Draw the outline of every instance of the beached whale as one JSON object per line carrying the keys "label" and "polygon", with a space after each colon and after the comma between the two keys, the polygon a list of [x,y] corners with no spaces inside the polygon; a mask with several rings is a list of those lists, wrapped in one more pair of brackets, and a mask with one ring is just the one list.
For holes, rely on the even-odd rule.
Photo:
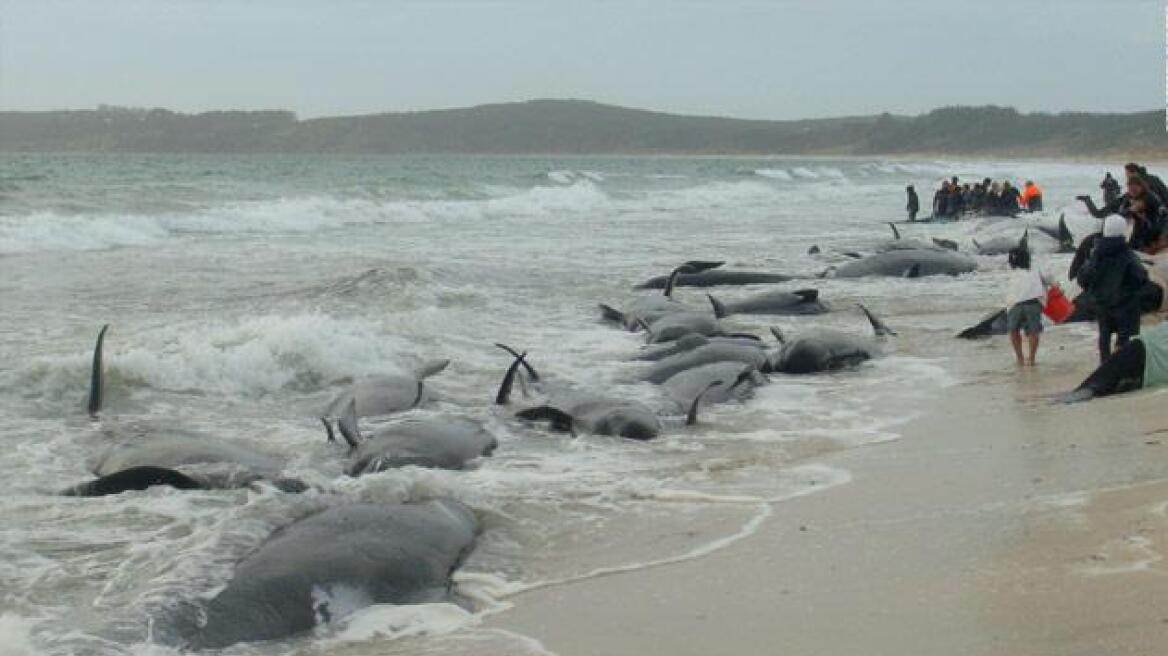
{"label": "beached whale", "polygon": [[756,388],[766,383],[766,378],[755,365],[733,361],[720,361],[706,364],[681,371],[663,382],[662,386],[672,401],[680,408],[689,404],[689,415],[695,417],[700,407],[716,404],[746,400],[751,396]]}
{"label": "beached whale", "polygon": [[[664,423],[653,410],[641,403],[609,397],[566,387],[549,392],[542,403],[518,411],[515,416],[526,421],[548,421],[554,430],[570,432],[574,435],[579,431],[599,435],[608,435],[643,441],[653,439],[663,431]],[[496,404],[503,405],[508,403],[521,367],[538,377],[526,359],[526,353],[519,353],[507,370],[496,396]],[[688,402],[687,425],[696,424],[698,403],[706,389],[698,391]]]}
{"label": "beached whale", "polygon": [[187,647],[198,650],[219,649],[239,643],[288,638],[374,604],[412,604],[450,601],[452,597],[452,576],[474,547],[481,526],[470,509],[449,498],[418,503],[400,504],[361,503],[330,508],[276,531],[260,548],[237,564],[231,581],[203,607],[200,620],[182,621],[178,633]]}
{"label": "beached whale", "polygon": [[977,262],[972,258],[956,252],[940,249],[922,250],[921,249],[888,251],[845,263],[834,270],[829,270],[826,274],[838,278],[852,278],[874,276],[909,277],[910,278],[937,275],[955,275],[971,272],[977,269]]}
{"label": "beached whale", "polygon": [[997,335],[1003,335],[1007,334],[1006,311],[1005,307],[993,311],[981,318],[978,323],[960,332],[956,337],[964,339],[977,339]]}
{"label": "beached whale", "polygon": [[696,312],[680,312],[666,315],[651,323],[641,323],[647,334],[647,344],[657,344],[673,341],[690,334],[698,334],[706,336],[713,336],[725,334],[723,328],[716,318],[711,314]]}
{"label": "beached whale", "polygon": [[1017,240],[1006,237],[996,237],[986,241],[982,242],[975,240],[971,240],[978,254],[987,256],[1002,255],[1006,254],[1015,249],[1027,249],[1029,246],[1029,235],[1027,228],[1021,238]]}
{"label": "beached whale", "polygon": [[818,289],[804,289],[790,292],[782,291],[765,292],[735,301],[723,301],[712,295],[707,295],[713,308],[715,317],[719,319],[735,314],[797,315],[818,314],[828,312],[829,308],[819,299]]}
{"label": "beached whale", "polygon": [[350,403],[355,403],[357,416],[362,418],[388,415],[417,407],[429,399],[424,380],[441,372],[449,365],[449,360],[434,360],[426,363],[413,373],[378,376],[356,381],[335,396],[326,406],[323,417],[327,419],[337,419],[348,407]]}
{"label": "beached whale", "polygon": [[[120,442],[108,448],[99,456],[91,469],[98,478],[69,487],[62,493],[74,496],[100,496],[162,485],[183,489],[220,489],[244,487],[260,481],[267,481],[286,491],[301,491],[305,486],[298,481],[282,478],[283,459],[243,445],[219,439],[214,436],[184,430],[165,423],[140,422],[136,424],[116,427]],[[106,324],[99,333],[92,358],[90,388],[87,409],[91,416],[97,416],[103,408],[105,379],[103,349],[108,328]]]}
{"label": "beached whale", "polygon": [[[835,370],[855,365],[878,356],[880,352],[879,344],[873,339],[830,330],[821,330],[789,339],[776,329],[775,336],[782,344],[781,348],[770,356],[769,371],[791,374],[806,374]],[[867,318],[876,337],[883,337],[896,333],[864,307],[860,306]]]}
{"label": "beached whale", "polygon": [[1057,243],[1057,253],[1074,253],[1076,249],[1075,238],[1067,226],[1065,219],[1065,214],[1061,214],[1056,228],[1041,225],[1035,226],[1036,230],[1049,237]]}
{"label": "beached whale", "polygon": [[709,343],[692,350],[678,353],[654,363],[641,377],[643,381],[659,384],[664,383],[672,377],[684,371],[708,364],[720,362],[731,362],[750,365],[758,369],[763,369],[768,365],[767,354],[761,343],[715,343]]}
{"label": "beached whale", "polygon": [[930,241],[925,241],[912,238],[904,239],[894,223],[888,223],[893,233],[893,238],[883,242],[876,247],[876,252],[885,252],[897,250],[931,250],[940,249],[957,250],[956,244],[950,241],[934,239]]}
{"label": "beached whale", "polygon": [[628,330],[634,331],[651,324],[667,315],[686,312],[693,312],[694,310],[672,298],[676,282],[683,273],[692,273],[710,270],[721,266],[723,262],[689,261],[674,269],[666,278],[662,295],[652,294],[637,297],[627,303],[619,310],[609,305],[603,304],[599,305],[603,319],[621,324]]}
{"label": "beached whale", "polygon": [[[339,422],[340,432],[350,447],[350,462],[345,472],[353,476],[407,466],[414,466],[454,470],[463,469],[469,462],[492,454],[498,444],[496,438],[481,425],[471,420],[454,417],[431,417],[399,421],[379,427],[368,436],[362,436],[353,404],[351,403]],[[325,425],[329,441],[336,441],[330,425],[326,420]]]}
{"label": "beached whale", "polygon": [[[739,286],[743,285],[780,283],[792,280],[792,276],[783,274],[749,271],[740,271],[715,269],[698,273],[686,273],[679,275],[674,286],[688,287]],[[668,282],[668,276],[657,276],[638,284],[636,289],[660,289],[665,288]]]}
{"label": "beached whale", "polygon": [[1168,385],[1168,322],[1161,322],[1133,339],[1113,353],[1107,360],[1098,367],[1073,391],[1056,397],[1056,401],[1071,403],[1086,401],[1099,397]]}
{"label": "beached whale", "polygon": [[763,348],[762,340],[758,336],[747,334],[730,334],[722,336],[708,336],[692,333],[682,337],[675,341],[647,346],[630,359],[644,361],[658,361],[680,353],[684,353],[705,345],[714,343],[748,345]]}

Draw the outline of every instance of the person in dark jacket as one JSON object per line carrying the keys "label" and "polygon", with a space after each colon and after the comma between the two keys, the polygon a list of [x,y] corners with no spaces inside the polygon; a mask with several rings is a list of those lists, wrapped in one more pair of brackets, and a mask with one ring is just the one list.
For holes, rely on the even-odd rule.
{"label": "person in dark jacket", "polygon": [[1118,199],[1122,192],[1121,188],[1118,182],[1111,176],[1110,172],[1107,172],[1100,186],[1103,191],[1104,205],[1108,205]]}
{"label": "person in dark jacket", "polygon": [[916,220],[916,216],[919,210],[919,198],[912,184],[906,187],[907,199],[907,204],[906,208],[908,215],[908,220],[911,222]]}
{"label": "person in dark jacket", "polygon": [[1096,305],[1099,332],[1098,345],[1101,363],[1110,358],[1112,336],[1116,335],[1116,345],[1120,348],[1127,344],[1132,336],[1139,334],[1140,324],[1140,294],[1148,278],[1146,270],[1124,238],[1126,222],[1122,217],[1114,215],[1105,219],[1102,235],[1087,262],[1079,271],[1078,282],[1083,289],[1091,293]]}
{"label": "person in dark jacket", "polygon": [[1016,217],[1020,208],[1019,200],[1020,196],[1019,190],[1007,181],[1003,183],[1001,195],[999,201],[1001,214],[1007,216]]}
{"label": "person in dark jacket", "polygon": [[1097,208],[1089,196],[1078,196],[1077,199],[1085,203],[1088,212],[1097,218],[1105,218],[1114,215],[1118,215],[1132,222],[1132,233],[1128,243],[1133,249],[1150,252],[1161,248],[1161,241],[1165,234],[1165,221],[1164,208],[1158,197],[1150,191],[1148,182],[1139,174],[1127,177],[1127,192],[1101,208]]}
{"label": "person in dark jacket", "polygon": [[1155,195],[1159,205],[1164,206],[1168,201],[1168,190],[1161,178],[1152,174],[1144,166],[1134,163],[1129,163],[1125,165],[1125,173],[1129,181],[1134,177],[1141,179],[1149,192]]}
{"label": "person in dark jacket", "polygon": [[933,200],[933,217],[942,218],[948,216],[947,211],[947,201],[949,193],[949,181],[943,180],[940,188],[935,193]]}

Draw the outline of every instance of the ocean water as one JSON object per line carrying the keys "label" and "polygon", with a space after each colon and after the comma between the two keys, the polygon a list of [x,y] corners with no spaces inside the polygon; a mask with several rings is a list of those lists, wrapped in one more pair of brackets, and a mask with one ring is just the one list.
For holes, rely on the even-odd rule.
{"label": "ocean water", "polygon": [[[484,615],[505,612],[522,590],[704,556],[782,518],[783,500],[849,483],[851,473],[823,461],[832,452],[887,443],[945,387],[963,382],[950,360],[986,347],[957,342],[952,335],[1001,302],[1006,271],[1002,258],[979,258],[980,271],[958,278],[841,280],[816,278],[847,250],[867,250],[890,236],[885,221],[903,219],[904,184],[915,183],[926,204],[940,177],[1034,179],[1045,187],[1048,212],[1021,220],[974,220],[952,225],[904,227],[905,236],[969,239],[1021,234],[1024,224],[1054,224],[1062,211],[1076,235],[1095,225],[1070,198],[1097,191],[1104,164],[823,159],[360,157],[290,156],[2,155],[0,164],[0,633],[6,654],[176,654],[153,640],[155,626],[175,603],[210,596],[230,578],[233,565],[277,528],[326,506],[358,500],[397,501],[447,494],[474,507],[486,531],[456,579],[466,604],[368,608],[304,637],[227,649],[232,655],[444,653],[488,638],[511,653],[541,653],[538,642],[481,628]],[[494,342],[514,344],[547,377],[640,400],[671,413],[658,388],[634,381],[642,364],[629,361],[644,339],[599,322],[597,302],[619,305],[635,295],[632,285],[690,259],[719,259],[731,266],[801,275],[786,288],[816,287],[836,311],[819,317],[733,317],[727,324],[741,331],[868,330],[854,304],[864,302],[902,333],[886,345],[886,356],[851,371],[815,377],[775,377],[747,403],[713,408],[691,429],[673,415],[667,436],[646,444],[590,435],[572,439],[520,424],[490,402],[509,360]],[[410,369],[431,358],[451,358],[451,368],[429,382],[441,398],[414,414],[453,413],[483,421],[501,441],[496,455],[468,471],[397,470],[351,480],[343,476],[344,452],[325,442],[317,417],[329,397],[355,377]],[[125,428],[141,422],[203,431],[287,456],[289,472],[320,488],[298,497],[252,491],[181,492],[157,489],[97,499],[62,498],[56,492],[88,477],[91,460]],[[92,340],[107,322],[107,412],[94,423],[83,412]],[[706,308],[705,290],[681,289],[681,300]],[[1065,273],[1066,256],[1039,256],[1057,274]],[[713,290],[729,299],[758,290]],[[1040,254],[1052,245],[1035,235]]]}

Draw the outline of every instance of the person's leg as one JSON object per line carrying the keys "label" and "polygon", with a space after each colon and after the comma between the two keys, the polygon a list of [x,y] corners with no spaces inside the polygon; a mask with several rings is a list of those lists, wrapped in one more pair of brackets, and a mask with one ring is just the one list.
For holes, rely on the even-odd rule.
{"label": "person's leg", "polygon": [[1025,362],[1022,350],[1022,335],[1020,330],[1014,330],[1009,333],[1010,341],[1016,357],[1016,362],[1019,367],[1024,366]]}
{"label": "person's leg", "polygon": [[1101,363],[1106,362],[1110,356],[1111,352],[1111,347],[1112,327],[1110,318],[1105,310],[1100,309],[1097,317],[1098,329],[1098,347]]}
{"label": "person's leg", "polygon": [[1039,348],[1040,338],[1040,332],[1036,332],[1027,336],[1029,351],[1028,364],[1033,367],[1036,363],[1036,355]]}
{"label": "person's leg", "polygon": [[1116,323],[1117,341],[1117,349],[1127,345],[1132,336],[1139,334],[1140,326],[1140,320],[1138,310],[1123,314]]}

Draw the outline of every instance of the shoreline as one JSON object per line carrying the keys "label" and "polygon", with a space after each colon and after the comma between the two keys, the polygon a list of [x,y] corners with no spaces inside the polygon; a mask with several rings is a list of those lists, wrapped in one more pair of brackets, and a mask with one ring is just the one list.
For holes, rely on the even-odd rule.
{"label": "shoreline", "polygon": [[1161,558],[1168,532],[1168,434],[1158,418],[1159,392],[1144,392],[1071,406],[1051,406],[1048,396],[1076,385],[1085,373],[1090,351],[1081,333],[1058,329],[1046,332],[1037,371],[1013,371],[1006,341],[996,338],[991,353],[973,348],[953,357],[964,382],[943,391],[923,414],[902,427],[902,439],[833,453],[813,462],[851,471],[851,483],[771,504],[771,513],[752,534],[699,558],[540,587],[510,597],[513,608],[485,619],[484,628],[527,637],[556,655],[772,653],[780,646],[783,654],[889,654],[946,653],[1033,656],[1157,653],[1168,640],[1168,567]]}

